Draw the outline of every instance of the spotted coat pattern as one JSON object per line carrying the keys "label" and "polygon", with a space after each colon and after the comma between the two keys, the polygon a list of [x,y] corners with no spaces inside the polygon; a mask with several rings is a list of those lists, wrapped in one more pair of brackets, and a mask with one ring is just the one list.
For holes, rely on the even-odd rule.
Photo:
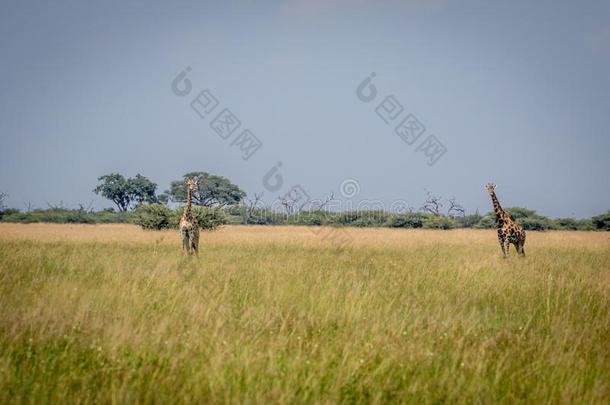
{"label": "spotted coat pattern", "polygon": [[199,234],[199,229],[198,224],[192,212],[192,197],[193,193],[196,189],[197,185],[196,181],[191,177],[186,180],[187,188],[187,203],[179,224],[179,228],[182,241],[182,246],[184,251],[189,254],[198,254]]}
{"label": "spotted coat pattern", "polygon": [[488,191],[492,200],[494,211],[496,215],[498,240],[503,253],[504,258],[508,257],[510,243],[514,245],[517,251],[521,256],[525,256],[524,246],[526,237],[526,233],[520,225],[514,222],[506,212],[501,207],[495,193],[495,184],[489,183],[487,186]]}

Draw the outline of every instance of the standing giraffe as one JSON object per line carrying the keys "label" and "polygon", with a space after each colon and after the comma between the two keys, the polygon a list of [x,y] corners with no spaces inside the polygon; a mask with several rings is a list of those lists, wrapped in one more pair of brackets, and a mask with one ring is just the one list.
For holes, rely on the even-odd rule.
{"label": "standing giraffe", "polygon": [[179,227],[182,241],[183,250],[189,254],[198,253],[199,234],[199,230],[197,221],[194,217],[192,211],[192,200],[193,192],[196,190],[197,184],[194,178],[190,177],[186,180],[187,190],[187,203],[180,221]]}
{"label": "standing giraffe", "polygon": [[526,235],[525,232],[519,224],[514,223],[507,213],[501,207],[495,193],[495,184],[489,182],[487,189],[491,197],[495,213],[496,214],[498,239],[505,259],[508,255],[510,243],[514,245],[518,253],[525,257],[524,247]]}

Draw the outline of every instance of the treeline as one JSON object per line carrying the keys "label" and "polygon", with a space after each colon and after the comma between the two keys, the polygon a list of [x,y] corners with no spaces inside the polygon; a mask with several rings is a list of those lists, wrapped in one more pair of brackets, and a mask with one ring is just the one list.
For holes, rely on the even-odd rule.
{"label": "treeline", "polygon": [[[429,193],[419,211],[410,210],[399,213],[380,210],[334,211],[325,208],[334,198],[332,194],[307,206],[300,205],[298,201],[288,196],[279,197],[273,208],[263,205],[258,194],[251,199],[247,198],[245,192],[226,178],[204,172],[189,172],[179,180],[171,181],[169,189],[157,194],[157,184],[139,174],[129,179],[117,173],[101,176],[93,192],[113,202],[117,208],[94,211],[90,208],[67,209],[62,206],[51,206],[47,209],[29,209],[25,212],[6,207],[4,203],[8,195],[0,192],[0,222],[34,223],[38,222],[95,224],[114,223],[130,223],[139,225],[146,229],[176,229],[182,213],[182,206],[171,207],[184,204],[186,198],[185,180],[190,177],[197,178],[198,189],[193,195],[193,211],[202,229],[214,229],[223,224],[333,226],[409,228],[443,229],[472,228],[482,229],[495,227],[496,220],[493,211],[481,216],[478,212],[470,215],[454,199],[444,200]],[[512,219],[519,223],[527,230],[541,231],[548,230],[610,230],[610,212],[587,219],[560,218],[554,219],[543,216],[532,210],[517,207],[506,209]]]}
{"label": "treeline", "polygon": [[[484,215],[477,214],[449,215],[420,212],[391,213],[384,211],[350,211],[344,212],[310,211],[293,214],[287,214],[266,209],[250,209],[244,205],[226,208],[229,223],[238,224],[283,225],[338,226],[369,227],[412,228],[439,229],[473,228],[478,229],[494,228],[496,224],[495,214],[491,212]],[[524,208],[517,207],[506,209],[510,216],[527,230],[543,231],[548,230],[610,230],[610,212],[588,219],[559,218],[553,219],[538,214],[534,211]]]}
{"label": "treeline", "polygon": [[[460,216],[438,215],[422,212],[392,213],[381,211],[354,211],[344,212],[310,211],[288,214],[267,209],[252,209],[244,205],[238,205],[227,207],[192,207],[202,229],[214,229],[223,224],[333,226],[446,229],[468,228],[483,229],[495,227],[495,214],[489,213],[484,215],[474,214]],[[182,213],[182,207],[172,208],[162,204],[154,203],[141,205],[132,211],[120,212],[110,209],[94,212],[81,209],[70,209],[60,208],[40,209],[24,212],[13,209],[4,210],[0,214],[0,221],[5,222],[30,223],[42,222],[95,224],[116,223],[130,223],[139,225],[146,229],[176,229]],[[554,219],[539,215],[534,211],[524,208],[508,208],[509,215],[527,230],[541,231],[550,230],[603,230],[610,231],[610,212],[588,219],[559,218]]]}

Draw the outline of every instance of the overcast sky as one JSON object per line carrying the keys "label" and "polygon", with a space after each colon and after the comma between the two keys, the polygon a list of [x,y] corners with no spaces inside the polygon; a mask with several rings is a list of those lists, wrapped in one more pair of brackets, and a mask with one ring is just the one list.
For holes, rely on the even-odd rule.
{"label": "overcast sky", "polygon": [[[314,199],[333,191],[341,198],[340,186],[347,178],[358,182],[359,191],[349,200],[378,199],[390,206],[397,198],[418,209],[428,192],[457,199],[470,211],[488,212],[492,207],[484,185],[493,180],[503,206],[526,206],[546,215],[586,217],[610,210],[610,1],[429,1],[318,0],[314,1],[131,2],[115,1],[2,2],[0,13],[0,190],[10,193],[9,205],[22,209],[28,200],[35,208],[62,202],[70,208],[93,201],[97,209],[112,204],[92,194],[98,176],[115,171],[131,177],[139,172],[158,183],[161,191],[187,171],[206,171],[227,177],[250,194],[263,190],[268,201],[299,184]],[[218,134],[210,124],[227,107],[242,124],[232,133]],[[394,130],[410,113],[426,130],[403,141]],[[206,88],[219,104],[209,103],[210,114],[199,117],[190,104]],[[245,161],[239,140],[246,128],[263,144]],[[264,183],[264,177],[279,161],[282,186],[276,191]],[[177,87],[187,95],[176,95],[171,82],[187,67],[191,88]],[[357,97],[357,87],[374,71],[371,86],[363,86],[367,97]],[[442,145],[426,149],[434,138]]]}

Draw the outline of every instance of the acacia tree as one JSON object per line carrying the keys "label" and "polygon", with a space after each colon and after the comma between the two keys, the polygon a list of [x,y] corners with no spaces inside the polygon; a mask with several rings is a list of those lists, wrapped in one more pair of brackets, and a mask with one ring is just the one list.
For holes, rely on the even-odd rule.
{"label": "acacia tree", "polygon": [[436,216],[440,216],[441,212],[440,211],[443,205],[441,201],[441,197],[434,195],[427,191],[427,197],[424,203],[421,208],[422,211],[432,214]]}
{"label": "acacia tree", "polygon": [[112,173],[98,178],[99,183],[93,191],[114,202],[117,206],[120,212],[125,212],[133,205],[138,205],[146,202],[149,203],[158,202],[155,193],[157,185],[145,177],[139,174],[132,178],[127,179],[119,173]]}
{"label": "acacia tree", "polygon": [[184,175],[182,180],[171,181],[170,189],[165,192],[173,202],[186,202],[186,179],[192,177],[196,179],[197,185],[197,189],[193,194],[193,204],[208,207],[217,206],[221,207],[229,205],[239,204],[247,194],[225,177],[210,174],[206,172],[191,172]]}
{"label": "acacia tree", "polygon": [[452,198],[448,200],[449,206],[448,210],[447,211],[447,215],[452,217],[455,216],[459,216],[464,217],[466,212],[463,206],[456,201],[455,197],[452,197]]}

